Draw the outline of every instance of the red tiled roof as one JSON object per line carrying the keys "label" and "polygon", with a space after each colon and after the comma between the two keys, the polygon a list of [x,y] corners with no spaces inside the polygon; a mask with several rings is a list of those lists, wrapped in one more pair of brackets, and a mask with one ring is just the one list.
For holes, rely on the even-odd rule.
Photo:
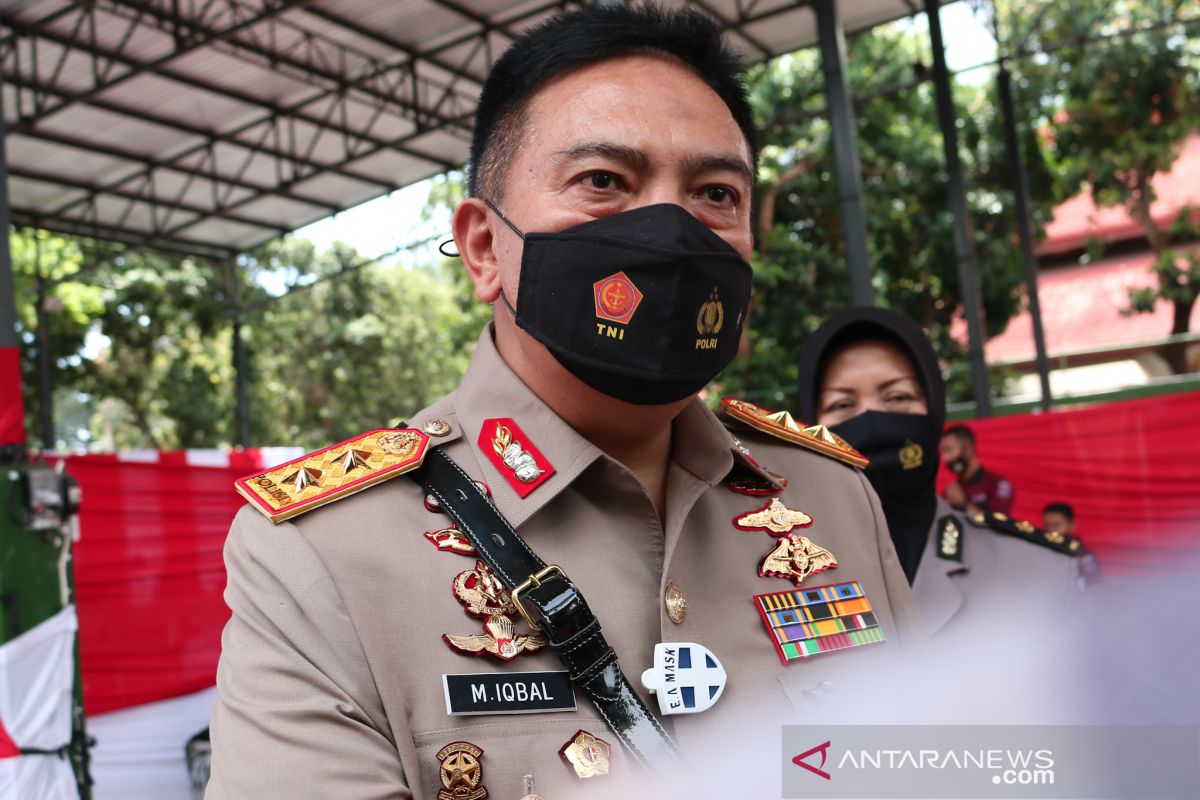
{"label": "red tiled roof", "polygon": [[[1147,271],[1155,259],[1150,251],[1107,258],[1094,264],[1039,270],[1039,293],[1048,354],[1052,355],[1087,349],[1134,344],[1169,336],[1172,325],[1172,305],[1163,301],[1158,302],[1153,313],[1124,316],[1119,311],[1128,306],[1128,288],[1154,286],[1156,278]],[[1035,357],[1031,317],[1026,310],[1011,321],[1003,333],[989,340],[985,346],[986,361],[1032,361]],[[960,316],[952,326],[952,335],[961,342],[966,340],[966,327]],[[1200,303],[1192,314],[1191,330],[1200,330]]]}
{"label": "red tiled roof", "polygon": [[[1058,206],[1050,223],[1045,229],[1045,238],[1039,248],[1039,255],[1054,255],[1086,247],[1089,239],[1103,239],[1112,242],[1143,237],[1141,227],[1120,207],[1098,209],[1092,200],[1090,191],[1085,191]],[[1170,172],[1156,176],[1151,182],[1157,198],[1151,208],[1151,215],[1160,228],[1168,227],[1175,219],[1180,208],[1189,204],[1200,211],[1200,135],[1192,135],[1186,141],[1182,152]]]}

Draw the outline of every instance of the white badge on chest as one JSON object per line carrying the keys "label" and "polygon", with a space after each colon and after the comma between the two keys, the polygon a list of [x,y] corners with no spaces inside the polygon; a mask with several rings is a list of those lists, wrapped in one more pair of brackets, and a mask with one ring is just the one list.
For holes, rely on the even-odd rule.
{"label": "white badge on chest", "polygon": [[644,686],[656,696],[661,714],[666,715],[699,713],[708,709],[720,698],[727,681],[726,673],[717,657],[704,646],[694,643],[660,643],[655,645],[653,666],[643,672],[641,679]]}

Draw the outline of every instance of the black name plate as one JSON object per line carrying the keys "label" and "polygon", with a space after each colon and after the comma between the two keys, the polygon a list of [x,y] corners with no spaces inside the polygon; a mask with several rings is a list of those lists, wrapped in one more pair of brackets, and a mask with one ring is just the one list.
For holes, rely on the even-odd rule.
{"label": "black name plate", "polygon": [[545,672],[443,674],[447,713],[451,715],[511,714],[575,711],[576,706],[573,688],[567,671],[549,671]]}

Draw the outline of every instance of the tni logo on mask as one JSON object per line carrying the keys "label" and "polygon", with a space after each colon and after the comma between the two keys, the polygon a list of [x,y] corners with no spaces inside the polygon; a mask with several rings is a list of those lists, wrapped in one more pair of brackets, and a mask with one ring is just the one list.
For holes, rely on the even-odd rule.
{"label": "tni logo on mask", "polygon": [[[598,319],[623,325],[628,324],[643,298],[642,294],[623,271],[593,283],[595,304],[595,314]],[[625,331],[623,327],[602,322],[596,322],[597,334],[605,337],[623,340]]]}

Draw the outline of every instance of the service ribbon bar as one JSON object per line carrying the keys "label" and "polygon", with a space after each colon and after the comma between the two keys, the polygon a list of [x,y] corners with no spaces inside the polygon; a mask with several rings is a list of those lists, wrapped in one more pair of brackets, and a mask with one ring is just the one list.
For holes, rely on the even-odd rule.
{"label": "service ribbon bar", "polygon": [[241,478],[235,482],[236,490],[274,523],[286,520],[414,469],[422,463],[429,445],[429,437],[421,431],[413,429],[379,429],[290,461],[266,471]]}
{"label": "service ribbon bar", "polygon": [[781,659],[785,663],[821,653],[884,641],[885,637],[870,604],[857,581],[754,596],[755,604]]}

